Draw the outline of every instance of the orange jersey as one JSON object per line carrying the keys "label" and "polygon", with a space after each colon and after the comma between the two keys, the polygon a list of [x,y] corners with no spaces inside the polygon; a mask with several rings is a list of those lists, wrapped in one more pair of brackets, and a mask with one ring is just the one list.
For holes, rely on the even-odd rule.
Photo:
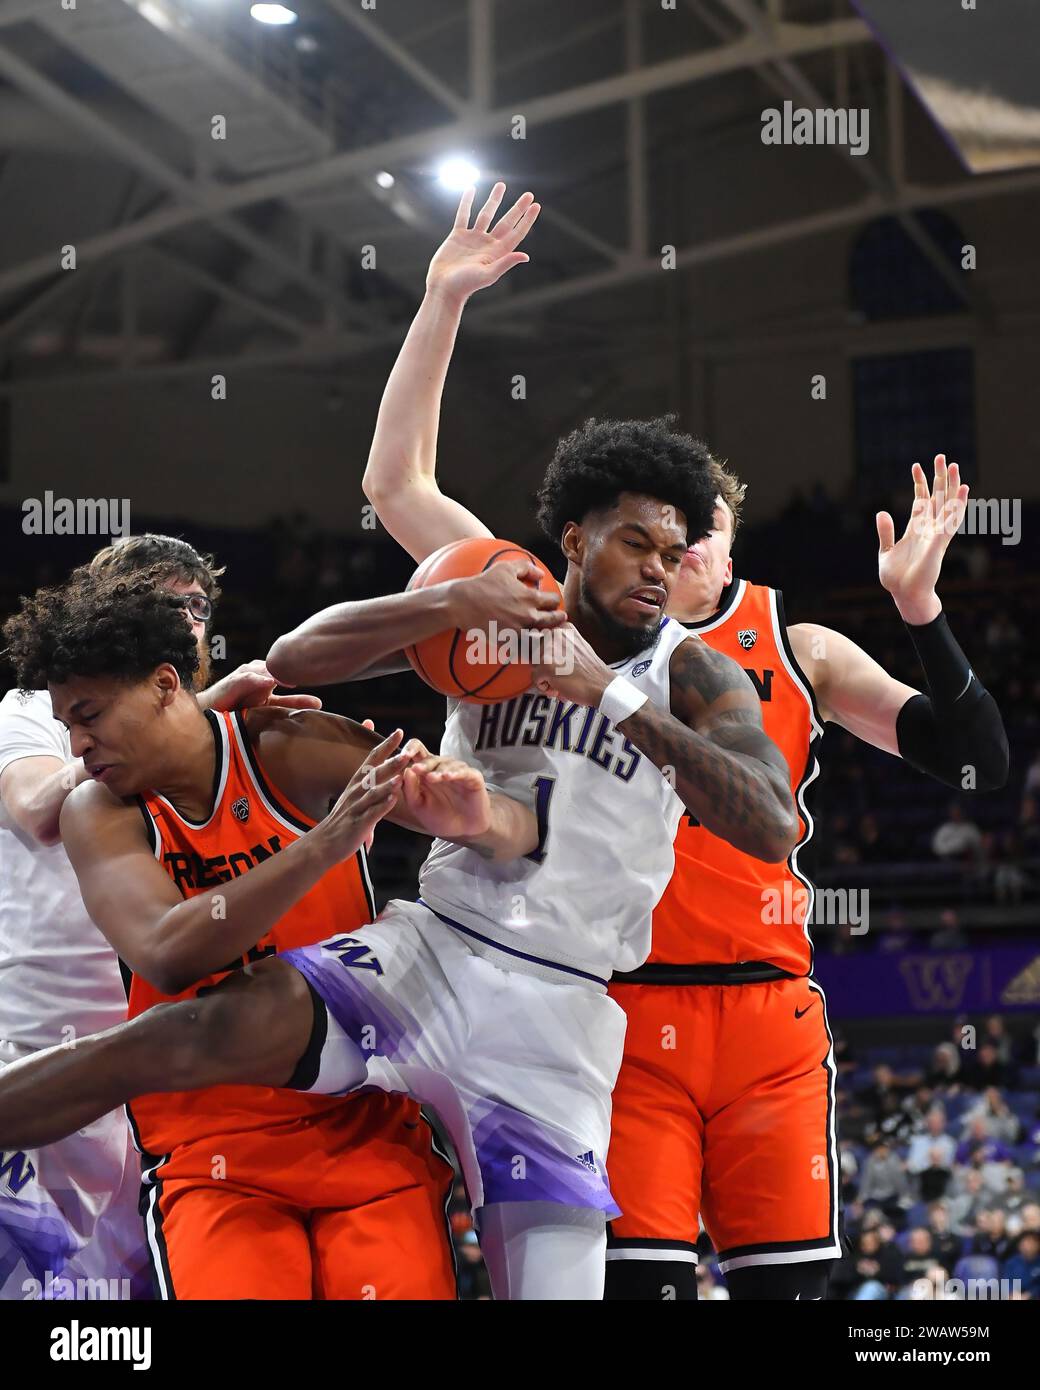
{"label": "orange jersey", "polygon": [[[260,766],[242,714],[206,712],[217,745],[213,812],[203,824],[187,822],[162,795],[152,792],[138,798],[155,854],[185,897],[219,894],[222,885],[286,848],[316,823],[271,787]],[[137,1097],[128,1108],[138,1145],[150,1155],[163,1155],[203,1137],[260,1131],[275,1140],[279,1132],[298,1133],[302,1122],[342,1116],[342,1098],[306,1095],[282,1088],[222,1086],[188,1092],[168,1092]],[[130,974],[128,1017],[133,1017],[158,1003],[189,998],[224,979],[230,970],[289,948],[312,944],[373,921],[374,906],[363,850],[331,869],[243,956],[174,997],[165,995],[138,974]],[[212,930],[219,934],[223,921],[215,895]]]}
{"label": "orange jersey", "polygon": [[813,822],[804,800],[806,790],[820,772],[815,754],[823,729],[811,687],[795,660],[787,634],[782,599],[779,591],[734,579],[714,617],[685,626],[713,648],[735,660],[748,673],[761,699],[764,729],[787,759],[800,822],[799,842],[785,864],[767,864],[735,848],[688,817],[682,821],[675,841],[675,873],[654,912],[651,963],[682,965],[765,961],[797,976],[811,972],[812,948],[806,925],[812,906],[813,888],[798,868],[798,854],[812,834]]}

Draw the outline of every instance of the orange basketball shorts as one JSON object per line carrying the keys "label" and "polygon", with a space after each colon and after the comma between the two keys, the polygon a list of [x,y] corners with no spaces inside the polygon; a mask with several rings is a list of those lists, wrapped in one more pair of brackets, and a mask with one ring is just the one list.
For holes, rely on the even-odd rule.
{"label": "orange basketball shorts", "polygon": [[701,1216],[725,1271],[755,1264],[780,1264],[841,1257],[838,1220],[839,1177],[834,1124],[834,1064],[822,990],[807,977],[765,983],[722,985],[613,984],[610,991],[629,1017],[624,1058],[613,1098],[612,1134],[608,1162],[610,1184],[622,1214],[610,1224],[607,1259],[673,1260],[695,1262]]}

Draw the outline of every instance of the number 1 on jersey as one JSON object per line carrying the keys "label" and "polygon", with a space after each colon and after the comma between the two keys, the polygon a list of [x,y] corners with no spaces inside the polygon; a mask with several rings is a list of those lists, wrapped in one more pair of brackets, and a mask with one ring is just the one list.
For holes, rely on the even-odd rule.
{"label": "number 1 on jersey", "polygon": [[538,831],[538,843],[536,849],[530,852],[526,857],[537,863],[542,863],[545,857],[548,828],[548,816],[550,800],[556,784],[556,777],[538,776],[533,783],[536,794],[535,807]]}

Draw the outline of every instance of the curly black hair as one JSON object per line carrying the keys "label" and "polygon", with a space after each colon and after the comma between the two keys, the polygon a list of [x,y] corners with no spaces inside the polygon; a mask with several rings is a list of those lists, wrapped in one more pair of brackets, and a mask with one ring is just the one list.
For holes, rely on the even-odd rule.
{"label": "curly black hair", "polygon": [[196,640],[176,596],[161,586],[169,573],[163,565],[128,575],[92,575],[87,567],[80,568],[63,585],[40,588],[33,596],[22,596],[20,610],[3,625],[7,659],[13,664],[19,690],[28,691],[45,688],[48,683],[62,684],[72,677],[112,676],[130,682],[141,680],[166,661],[174,666],[184,686],[191,690],[200,661]]}
{"label": "curly black hair", "polygon": [[589,513],[614,506],[623,491],[648,495],[673,506],[686,517],[688,544],[693,544],[711,531],[717,488],[710,467],[714,460],[705,443],[675,429],[677,416],[670,414],[648,420],[598,420],[593,417],[559,441],[537,497],[539,522],[546,533],[558,543],[567,522],[581,523]]}

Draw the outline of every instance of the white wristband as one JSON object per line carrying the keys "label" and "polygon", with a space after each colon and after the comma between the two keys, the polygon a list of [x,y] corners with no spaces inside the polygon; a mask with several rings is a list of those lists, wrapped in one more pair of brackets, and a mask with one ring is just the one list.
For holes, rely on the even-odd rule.
{"label": "white wristband", "polygon": [[619,676],[612,680],[603,693],[599,703],[599,708],[613,724],[617,725],[634,713],[650,698],[628,680]]}

